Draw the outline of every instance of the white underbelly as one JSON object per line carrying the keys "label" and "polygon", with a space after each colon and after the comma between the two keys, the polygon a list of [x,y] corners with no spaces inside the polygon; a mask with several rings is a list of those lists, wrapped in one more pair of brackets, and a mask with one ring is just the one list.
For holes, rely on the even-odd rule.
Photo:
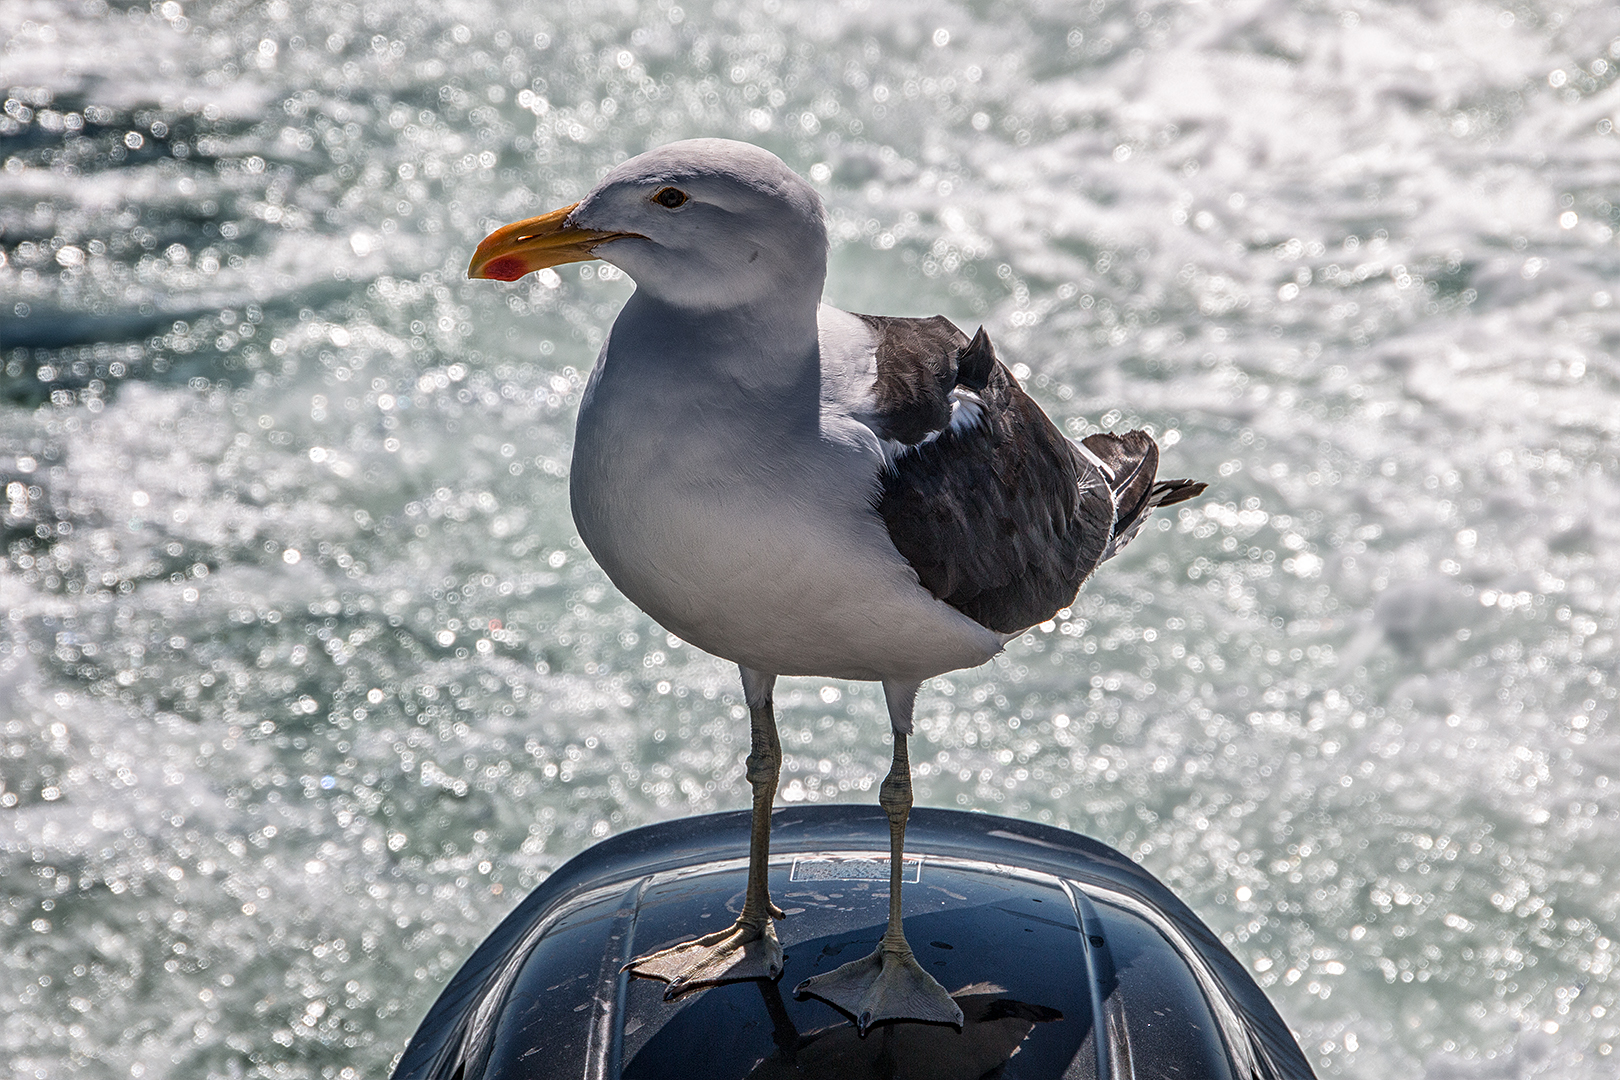
{"label": "white underbelly", "polygon": [[587,546],[624,594],[675,635],[711,653],[766,673],[844,678],[917,680],[986,661],[1000,649],[1002,638],[929,595],[891,542],[870,500],[873,469],[858,449],[824,438],[768,453],[725,454],[709,438],[702,449],[639,439],[634,432],[607,433],[582,422],[571,479],[575,521]]}

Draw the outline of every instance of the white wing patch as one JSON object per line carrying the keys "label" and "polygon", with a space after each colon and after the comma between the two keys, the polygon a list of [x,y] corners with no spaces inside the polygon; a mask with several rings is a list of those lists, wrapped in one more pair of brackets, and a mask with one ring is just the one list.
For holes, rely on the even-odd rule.
{"label": "white wing patch", "polygon": [[[985,405],[981,397],[974,391],[960,387],[952,388],[949,395],[952,407],[952,415],[947,430],[957,434],[975,428],[982,420]],[[931,433],[923,442],[936,438],[938,433]]]}

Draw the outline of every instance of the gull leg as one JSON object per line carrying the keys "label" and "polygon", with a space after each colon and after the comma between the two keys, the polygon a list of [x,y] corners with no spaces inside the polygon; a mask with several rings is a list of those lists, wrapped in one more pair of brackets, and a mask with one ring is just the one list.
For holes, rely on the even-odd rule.
{"label": "gull leg", "polygon": [[862,1036],[875,1023],[893,1020],[931,1022],[962,1027],[963,1014],[938,981],[917,963],[903,932],[901,912],[901,884],[905,827],[913,801],[907,745],[916,685],[896,686],[884,683],[894,729],[893,766],[880,789],[880,801],[890,820],[891,864],[888,926],[876,950],[866,957],[800,983],[794,996],[818,998],[853,1017]]}
{"label": "gull leg", "polygon": [[770,899],[767,878],[771,811],[780,772],[781,752],[771,697],[775,677],[743,669],[742,675],[751,717],[751,751],[747,759],[747,776],[753,790],[753,799],[748,880],[742,909],[732,927],[633,959],[624,969],[633,975],[667,982],[665,1001],[698,989],[735,981],[779,978],[783,969],[783,955],[772,921],[785,915]]}

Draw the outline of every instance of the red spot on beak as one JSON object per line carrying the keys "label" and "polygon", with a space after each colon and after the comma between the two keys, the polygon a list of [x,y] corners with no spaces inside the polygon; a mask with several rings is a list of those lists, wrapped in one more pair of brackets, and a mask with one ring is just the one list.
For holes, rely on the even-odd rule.
{"label": "red spot on beak", "polygon": [[528,269],[522,259],[516,256],[503,256],[489,262],[483,269],[484,275],[495,280],[506,281],[513,281],[519,279],[527,273]]}

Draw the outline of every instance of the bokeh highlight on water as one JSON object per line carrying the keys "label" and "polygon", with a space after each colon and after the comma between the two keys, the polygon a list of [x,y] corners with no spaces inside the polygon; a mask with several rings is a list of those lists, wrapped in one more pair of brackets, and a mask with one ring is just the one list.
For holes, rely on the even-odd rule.
{"label": "bokeh highlight on water", "polygon": [[[345,3],[11,0],[0,26],[0,486],[5,490],[0,676],[0,1052],[17,1076],[379,1076],[475,942],[552,868],[603,835],[670,816],[745,805],[745,726],[735,670],[672,639],[615,592],[575,539],[564,494],[572,422],[584,376],[629,282],[590,264],[504,286],[462,280],[470,248],[491,226],[574,200],[624,157],[677,137],[723,135],[757,140],[814,180],[828,202],[834,239],[830,300],[857,310],[983,321],[1037,398],[1070,433],[1147,425],[1165,446],[1166,472],[1214,482],[1091,582],[1068,614],[1027,634],[994,663],[926,686],[913,751],[919,800],[1054,822],[1118,844],[1181,893],[1267,986],[1324,1076],[1612,1076],[1617,1020],[1616,610],[1620,610],[1616,260],[1620,10],[1607,3],[776,2]],[[871,685],[788,680],[780,696],[787,801],[872,800],[888,756],[881,697]]]}

